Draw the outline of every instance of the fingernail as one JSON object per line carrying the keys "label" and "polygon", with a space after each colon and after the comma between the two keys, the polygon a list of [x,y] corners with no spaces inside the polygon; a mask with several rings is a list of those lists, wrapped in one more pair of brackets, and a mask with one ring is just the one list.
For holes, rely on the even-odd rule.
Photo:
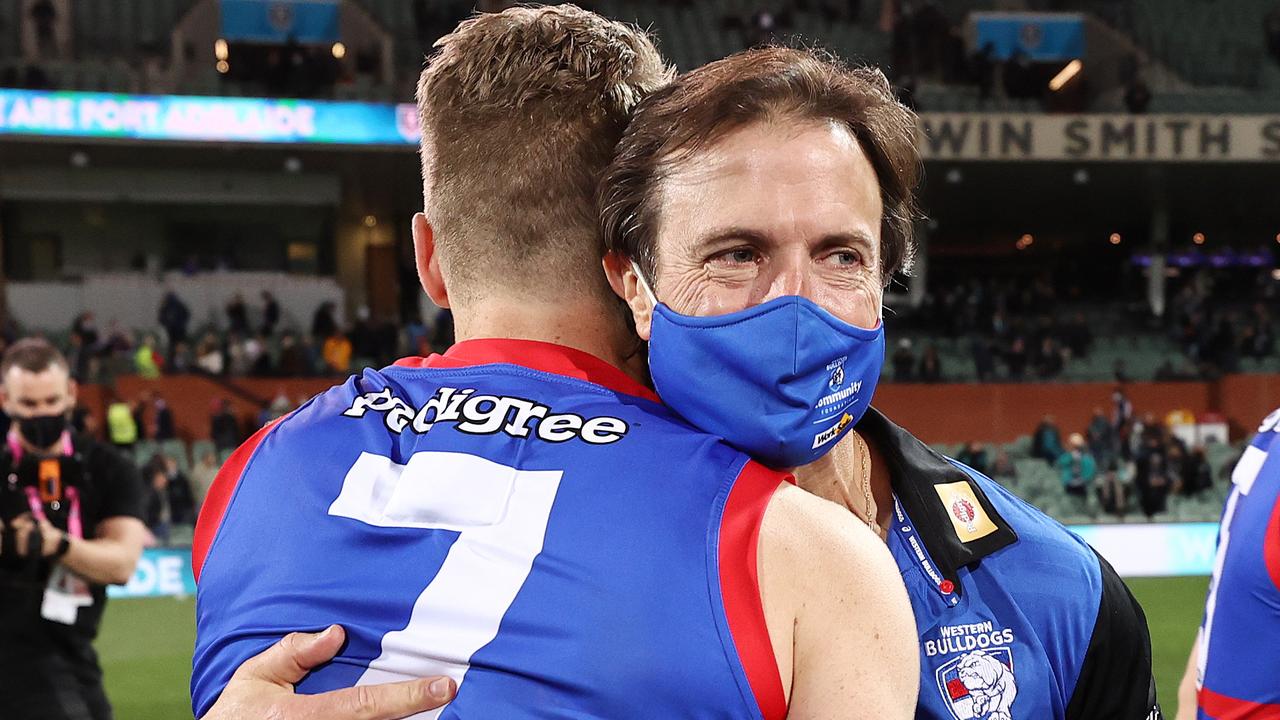
{"label": "fingernail", "polygon": [[428,689],[434,697],[444,698],[452,696],[452,688],[453,682],[450,678],[444,677],[435,679],[431,682]]}
{"label": "fingernail", "polygon": [[329,625],[318,637],[319,640],[327,640],[333,635],[336,630],[337,625]]}

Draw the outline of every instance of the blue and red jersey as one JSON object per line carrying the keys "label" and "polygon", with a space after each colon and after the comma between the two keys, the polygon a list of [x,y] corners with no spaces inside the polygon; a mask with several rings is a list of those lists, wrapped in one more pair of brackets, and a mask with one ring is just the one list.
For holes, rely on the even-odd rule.
{"label": "blue and red jersey", "polygon": [[199,582],[192,694],[196,716],[206,713],[239,665],[292,631],[343,624],[349,641],[335,660],[314,671],[297,686],[304,694],[446,673],[461,681],[456,701],[424,717],[663,717],[778,718],[786,714],[782,686],[766,630],[756,577],[756,543],[763,510],[784,477],[675,418],[648,390],[600,360],[569,348],[527,341],[484,340],[459,343],[443,356],[414,359],[349,379],[252,437],[228,462],[212,489],[198,528],[192,554]]}
{"label": "blue and red jersey", "polygon": [[1198,665],[1198,718],[1217,720],[1247,720],[1280,719],[1280,410],[1275,411],[1263,423],[1232,472],[1233,489],[1226,503],[1219,532],[1217,556],[1200,634]]}

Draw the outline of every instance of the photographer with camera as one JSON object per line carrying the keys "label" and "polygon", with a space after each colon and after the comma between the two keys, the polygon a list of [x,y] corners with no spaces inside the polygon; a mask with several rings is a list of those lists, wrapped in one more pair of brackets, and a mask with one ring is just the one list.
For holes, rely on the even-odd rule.
{"label": "photographer with camera", "polygon": [[106,601],[105,585],[126,583],[134,571],[148,534],[141,518],[144,489],[135,465],[112,448],[70,428],[69,415],[75,403],[76,389],[66,358],[44,339],[25,339],[13,345],[0,360],[0,403],[14,422],[0,451],[0,717],[10,720],[105,720],[113,716],[102,686],[102,675],[93,646]]}

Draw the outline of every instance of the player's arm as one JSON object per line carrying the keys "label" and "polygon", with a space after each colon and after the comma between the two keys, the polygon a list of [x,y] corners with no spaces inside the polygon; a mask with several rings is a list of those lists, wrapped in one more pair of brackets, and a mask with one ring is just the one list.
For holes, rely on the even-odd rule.
{"label": "player's arm", "polygon": [[760,559],[762,594],[776,651],[787,632],[775,632],[779,610],[785,607],[792,619],[791,663],[788,667],[785,649],[778,653],[784,688],[790,679],[789,718],[873,718],[880,720],[913,718],[919,685],[918,640],[910,603],[897,568],[884,544],[847,510],[787,484],[779,489],[770,503],[761,526]]}
{"label": "player's arm", "polygon": [[1176,720],[1196,720],[1197,710],[1197,659],[1199,651],[1199,638],[1198,636],[1191,649],[1183,676],[1180,682],[1178,692],[1178,707]]}
{"label": "player's arm", "polygon": [[1152,657],[1149,631],[1143,610],[1109,563],[1099,556],[1102,590],[1095,626],[1065,716],[1066,720],[1092,720],[1098,718],[1114,718],[1118,720],[1153,720],[1161,717],[1152,670]]}

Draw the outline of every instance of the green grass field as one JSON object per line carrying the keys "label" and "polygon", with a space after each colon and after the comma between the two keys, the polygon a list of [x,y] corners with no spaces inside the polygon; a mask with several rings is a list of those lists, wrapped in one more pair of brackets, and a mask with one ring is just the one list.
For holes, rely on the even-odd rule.
{"label": "green grass field", "polygon": [[[114,705],[118,720],[170,720],[190,717],[188,691],[191,651],[194,636],[192,599],[156,598],[112,601],[108,607],[98,647],[104,669],[108,693]],[[1167,717],[1171,717],[1176,704],[1176,690],[1202,610],[1207,578],[1132,579],[1128,583],[1146,611],[1152,635],[1156,679]]]}

